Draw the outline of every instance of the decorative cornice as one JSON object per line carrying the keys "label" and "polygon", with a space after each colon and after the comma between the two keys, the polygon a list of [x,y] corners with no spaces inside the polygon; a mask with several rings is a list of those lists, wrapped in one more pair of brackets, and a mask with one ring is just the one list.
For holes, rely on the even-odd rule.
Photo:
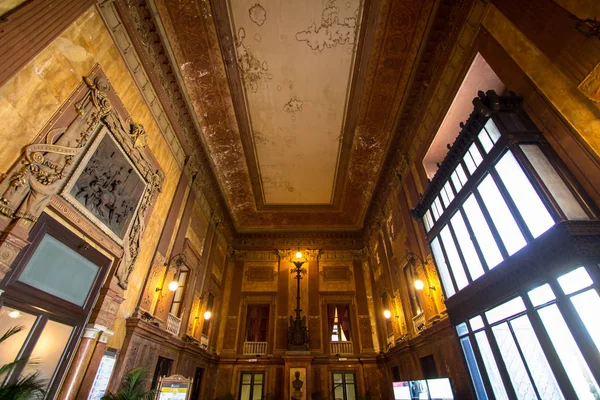
{"label": "decorative cornice", "polygon": [[[178,83],[176,72],[172,67],[168,57],[168,51],[163,42],[155,15],[147,1],[112,0],[99,2],[97,6],[137,84],[145,98],[169,145],[175,147],[174,153],[180,165],[186,165],[183,169],[199,201],[207,215],[218,214],[223,221],[222,229],[228,237],[233,237],[233,225],[211,167],[200,140],[200,126],[190,113],[185,102],[185,96]],[[147,92],[153,94],[154,98],[146,98]]]}
{"label": "decorative cornice", "polygon": [[[458,48],[459,36],[468,31],[468,35],[474,35],[479,22],[484,14],[485,5],[479,1],[471,0],[464,0],[460,2],[453,0],[442,0],[432,21],[428,37],[424,40],[420,58],[416,62],[413,71],[414,78],[403,101],[403,107],[400,111],[396,130],[390,148],[393,149],[388,155],[365,221],[364,237],[365,243],[371,242],[374,234],[379,231],[376,220],[389,193],[389,189],[394,187],[399,178],[404,178],[409,171],[410,164],[414,161],[412,157],[416,151],[421,151],[421,144],[415,137],[415,132],[423,132],[422,122],[424,117],[427,124],[432,124],[432,118],[425,118],[430,112],[426,104],[430,104],[435,90],[442,90],[446,93],[449,87],[445,86],[440,89],[441,76],[446,73],[446,68],[452,52]],[[445,103],[446,98],[438,99],[439,104]],[[436,113],[443,112],[437,109]]]}

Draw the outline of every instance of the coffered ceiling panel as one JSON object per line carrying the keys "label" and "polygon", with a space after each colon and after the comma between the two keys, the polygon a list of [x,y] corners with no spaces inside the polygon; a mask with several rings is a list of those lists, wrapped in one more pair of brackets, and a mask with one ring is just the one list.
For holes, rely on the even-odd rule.
{"label": "coffered ceiling panel", "polygon": [[341,146],[344,120],[356,49],[362,8],[359,0],[327,1],[321,0],[285,1],[227,0],[230,25],[234,39],[238,71],[241,77],[252,151],[255,155],[264,204],[331,204]]}
{"label": "coffered ceiling panel", "polygon": [[357,231],[361,229],[389,148],[402,102],[415,67],[419,49],[434,7],[434,0],[312,0],[298,1],[280,0],[151,0],[161,27],[161,36],[168,45],[172,63],[177,66],[188,103],[197,121],[199,135],[214,172],[236,228],[240,232],[331,230]]}

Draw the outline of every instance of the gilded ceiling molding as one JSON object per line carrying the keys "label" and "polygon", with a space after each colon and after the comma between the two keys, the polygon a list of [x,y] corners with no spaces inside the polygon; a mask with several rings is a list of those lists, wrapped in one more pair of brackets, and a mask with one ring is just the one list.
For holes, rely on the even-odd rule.
{"label": "gilded ceiling molding", "polygon": [[202,128],[190,115],[174,71],[167,57],[167,52],[158,33],[159,29],[147,2],[120,0],[98,1],[97,8],[109,31],[130,72],[154,116],[168,144],[191,184],[192,188],[206,215],[210,215],[216,212],[225,221],[222,228],[228,237],[233,237],[231,222],[223,204],[223,199],[200,140],[198,131]]}
{"label": "gilded ceiling molding", "polygon": [[471,43],[485,14],[485,9],[490,6],[482,1],[468,0],[458,2],[451,0],[442,0],[432,24],[430,32],[436,32],[435,39],[426,38],[424,48],[414,67],[416,76],[409,88],[397,124],[397,129],[390,148],[395,149],[389,153],[365,222],[365,243],[373,242],[373,235],[379,231],[378,214],[383,210],[383,206],[389,188],[409,171],[410,164],[418,158],[426,145],[433,137],[445,113],[445,108],[453,97],[451,85],[460,80],[458,76],[460,71],[450,65],[461,65],[469,50],[457,43]]}
{"label": "gilded ceiling molding", "polygon": [[265,207],[258,210],[253,192],[248,167],[245,161],[239,128],[231,99],[231,91],[225,70],[228,64],[236,62],[235,54],[225,50],[225,58],[221,54],[221,47],[228,49],[233,46],[231,34],[219,36],[217,32],[227,32],[215,25],[214,10],[210,6],[221,7],[221,2],[197,2],[189,0],[155,0],[148,2],[155,7],[164,28],[160,32],[172,45],[171,63],[186,69],[181,71],[194,110],[203,127],[204,142],[215,168],[227,204],[239,232],[285,229],[344,229],[356,231],[361,229],[380,171],[381,163],[387,150],[397,111],[410,75],[410,67],[414,62],[434,1],[411,2],[383,0],[365,2],[365,24],[371,24],[369,34],[371,48],[361,54],[370,58],[359,78],[365,85],[356,116],[356,128],[353,141],[348,145],[349,165],[339,207],[316,207],[309,212],[303,207]]}

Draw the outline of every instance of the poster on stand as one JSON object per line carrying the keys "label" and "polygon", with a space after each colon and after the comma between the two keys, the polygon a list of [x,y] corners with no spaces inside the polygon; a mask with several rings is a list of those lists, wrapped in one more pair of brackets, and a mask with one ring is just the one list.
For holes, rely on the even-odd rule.
{"label": "poster on stand", "polygon": [[100,400],[105,393],[113,371],[116,362],[117,356],[116,352],[110,351],[106,351],[103,355],[98,369],[88,396],[88,400]]}
{"label": "poster on stand", "polygon": [[168,377],[161,377],[159,384],[158,396],[158,400],[187,400],[190,396],[193,379],[189,379],[179,375],[175,375]]}

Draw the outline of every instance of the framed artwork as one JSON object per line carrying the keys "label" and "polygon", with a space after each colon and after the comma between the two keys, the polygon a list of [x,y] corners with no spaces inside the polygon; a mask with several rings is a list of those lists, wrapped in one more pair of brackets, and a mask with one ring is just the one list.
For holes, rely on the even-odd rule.
{"label": "framed artwork", "polygon": [[62,193],[64,198],[118,243],[122,245],[131,223],[139,207],[147,184],[129,157],[107,129],[101,129],[77,168],[67,183]]}

